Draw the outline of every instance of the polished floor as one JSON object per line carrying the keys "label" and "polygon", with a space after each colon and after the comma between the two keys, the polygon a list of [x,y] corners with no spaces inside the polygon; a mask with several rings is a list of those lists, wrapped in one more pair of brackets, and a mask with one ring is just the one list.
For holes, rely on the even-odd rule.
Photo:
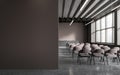
{"label": "polished floor", "polygon": [[55,70],[2,70],[0,71],[0,75],[120,75],[120,63],[119,65],[110,61],[109,65],[105,65],[101,63],[97,62],[96,63],[95,65],[91,65],[87,63],[86,64],[86,59],[83,59],[83,62],[80,64],[76,63],[76,57],[75,55],[74,60],[71,55],[68,51],[65,46],[61,46],[63,47],[59,47],[59,69]]}

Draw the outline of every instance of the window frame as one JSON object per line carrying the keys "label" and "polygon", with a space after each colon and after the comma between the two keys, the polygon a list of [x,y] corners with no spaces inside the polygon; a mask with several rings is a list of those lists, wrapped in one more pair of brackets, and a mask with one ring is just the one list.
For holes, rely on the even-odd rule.
{"label": "window frame", "polygon": [[[114,37],[115,39],[114,35],[116,34],[113,34],[115,31],[115,22],[114,24],[115,20],[114,22],[115,18],[114,20],[115,13],[113,12],[110,13],[100,18],[95,21],[95,33],[94,31],[95,35],[95,42],[92,43],[97,43],[110,44],[114,44],[115,42]],[[106,17],[109,15],[112,14],[112,27],[107,27],[107,24]],[[111,37],[112,42],[107,42],[107,31],[108,29],[112,29],[112,33],[111,32],[112,35],[112,39]],[[100,42],[97,42],[96,36],[97,34],[96,35],[97,31],[99,31],[100,31]],[[104,29],[105,31],[105,42],[102,42],[102,34],[101,34]],[[104,17],[105,19],[105,28],[102,29],[102,28],[101,25],[102,27],[102,22],[101,21]],[[97,30],[96,26],[97,28],[97,26],[96,22],[99,21],[100,20],[100,29],[98,30]],[[92,33],[91,34],[92,36]],[[92,37],[91,36],[91,38],[92,38]],[[92,41],[91,40],[91,42],[92,42]]]}

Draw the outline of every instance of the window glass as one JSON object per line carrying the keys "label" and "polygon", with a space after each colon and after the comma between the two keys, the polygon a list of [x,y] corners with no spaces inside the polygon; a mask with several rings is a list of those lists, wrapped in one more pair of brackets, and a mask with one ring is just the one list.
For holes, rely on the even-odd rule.
{"label": "window glass", "polygon": [[106,28],[112,27],[112,13],[108,15],[106,17]]}
{"label": "window glass", "polygon": [[100,42],[100,31],[97,31],[96,34],[96,42]]}
{"label": "window glass", "polygon": [[101,29],[105,29],[105,18],[104,16],[101,20]]}
{"label": "window glass", "polygon": [[101,42],[105,42],[105,30],[102,30],[101,33]]}
{"label": "window glass", "polygon": [[91,33],[95,32],[95,23],[94,21],[91,25]]}
{"label": "window glass", "polygon": [[[91,25],[91,41],[93,42],[96,41],[94,42],[99,42],[103,43],[101,42],[106,43],[114,43],[114,13],[112,13],[108,14],[108,15],[103,17],[100,19],[99,19],[93,23]],[[118,40],[119,42],[118,43],[120,46],[120,10],[119,10],[118,14],[119,12],[118,19],[118,26],[119,24],[118,29],[118,34],[117,32],[118,36],[117,37],[119,38]]]}
{"label": "window glass", "polygon": [[96,30],[100,30],[100,20],[97,20],[96,23]]}
{"label": "window glass", "polygon": [[106,41],[106,42],[111,43],[112,43],[112,29],[107,29],[106,32],[107,30]]}
{"label": "window glass", "polygon": [[117,36],[118,40],[117,39],[117,44],[120,45],[120,28],[117,32]]}
{"label": "window glass", "polygon": [[95,34],[94,32],[91,36],[91,42],[95,42]]}

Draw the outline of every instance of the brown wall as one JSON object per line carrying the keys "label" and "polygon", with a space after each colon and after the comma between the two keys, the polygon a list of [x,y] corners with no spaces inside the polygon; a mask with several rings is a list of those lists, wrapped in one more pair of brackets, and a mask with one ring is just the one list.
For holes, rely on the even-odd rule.
{"label": "brown wall", "polygon": [[69,23],[59,23],[58,27],[59,25],[59,41],[66,41],[64,40],[70,41],[74,41],[85,42],[86,38],[85,40],[85,25],[84,27],[83,23],[73,23],[70,27]]}
{"label": "brown wall", "polygon": [[57,0],[15,0],[1,0],[0,3],[0,20],[1,18],[0,25],[0,69],[54,69],[58,67],[58,49],[57,45],[58,41],[58,9]]}

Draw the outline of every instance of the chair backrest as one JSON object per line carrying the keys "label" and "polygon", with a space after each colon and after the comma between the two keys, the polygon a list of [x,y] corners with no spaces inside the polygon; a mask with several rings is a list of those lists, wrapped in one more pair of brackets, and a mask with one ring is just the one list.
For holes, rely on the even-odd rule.
{"label": "chair backrest", "polygon": [[118,47],[116,47],[112,48],[118,51],[120,50],[120,48]]}
{"label": "chair backrest", "polygon": [[98,50],[96,49],[101,49],[97,44],[93,44],[91,45],[92,51]]}
{"label": "chair backrest", "polygon": [[76,50],[79,51],[83,49],[84,45],[84,43],[82,43],[76,46]]}
{"label": "chair backrest", "polygon": [[98,49],[93,52],[95,53],[99,53],[104,54],[106,52],[102,49]]}
{"label": "chair backrest", "polygon": [[115,47],[111,49],[110,48],[110,53],[112,54],[116,54],[114,53],[118,54],[116,53],[118,52],[120,48],[119,47]]}
{"label": "chair backrest", "polygon": [[105,46],[104,46],[100,48],[104,49],[105,52],[111,49],[109,48],[111,47]]}
{"label": "chair backrest", "polygon": [[80,45],[80,43],[76,43],[76,47],[78,45]]}
{"label": "chair backrest", "polygon": [[73,43],[71,44],[70,45],[70,49],[73,50],[73,49],[76,45]]}
{"label": "chair backrest", "polygon": [[99,45],[100,48],[104,46],[105,45]]}
{"label": "chair backrest", "polygon": [[85,53],[90,53],[91,51],[91,49],[90,44],[89,46],[88,44],[84,46],[83,51]]}

